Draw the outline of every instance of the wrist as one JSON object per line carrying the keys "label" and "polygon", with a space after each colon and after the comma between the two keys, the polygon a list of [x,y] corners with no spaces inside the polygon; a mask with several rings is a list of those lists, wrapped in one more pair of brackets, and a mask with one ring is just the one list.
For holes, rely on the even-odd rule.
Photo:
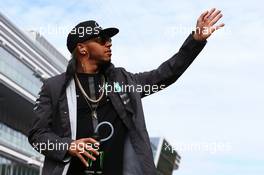
{"label": "wrist", "polygon": [[197,41],[204,41],[207,39],[205,39],[196,32],[193,32],[192,34],[193,38]]}

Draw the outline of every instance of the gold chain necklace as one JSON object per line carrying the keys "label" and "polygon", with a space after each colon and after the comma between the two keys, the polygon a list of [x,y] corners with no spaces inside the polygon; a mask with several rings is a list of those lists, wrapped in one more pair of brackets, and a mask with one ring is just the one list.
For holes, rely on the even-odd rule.
{"label": "gold chain necklace", "polygon": [[[91,114],[93,118],[94,117],[97,121],[97,114],[96,110],[98,106],[99,101],[103,98],[104,94],[104,88],[103,89],[101,94],[98,99],[94,100],[87,95],[80,82],[76,74],[75,73],[75,77],[78,87],[80,88],[82,95],[83,93],[84,98],[88,105],[91,110]],[[93,108],[91,104],[90,105],[89,101],[95,104],[95,108]],[[103,87],[104,87],[105,81],[104,75],[103,77],[102,75],[103,79]]]}
{"label": "gold chain necklace", "polygon": [[[75,77],[78,85],[82,93],[86,99],[93,103],[98,103],[102,98],[104,94],[104,90],[106,89],[102,88],[102,92],[98,99],[94,100],[87,95],[82,86],[76,74],[75,73]],[[105,80],[104,75],[103,77],[102,75],[103,79],[103,84],[102,82],[103,86],[104,88]]]}

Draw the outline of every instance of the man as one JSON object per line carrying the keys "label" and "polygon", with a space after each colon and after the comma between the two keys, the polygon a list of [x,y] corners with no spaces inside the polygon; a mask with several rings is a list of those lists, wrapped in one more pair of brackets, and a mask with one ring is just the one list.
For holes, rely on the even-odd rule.
{"label": "man", "polygon": [[[197,22],[196,31],[190,34],[177,54],[162,64],[157,69],[147,72],[134,74],[128,72],[122,68],[115,68],[111,61],[111,38],[118,33],[118,28],[111,28],[103,29],[94,21],[87,21],[80,23],[72,29],[67,38],[67,46],[72,55],[72,57],[65,73],[45,80],[34,108],[36,119],[29,134],[29,141],[35,149],[45,155],[43,171],[43,175],[76,175],[93,174],[116,175],[152,175],[156,174],[156,170],[153,160],[149,137],[146,129],[141,100],[144,97],[168,86],[176,81],[190,65],[206,44],[206,39],[216,30],[225,25],[223,24],[215,26],[215,24],[222,16],[221,11],[214,9],[202,13]],[[135,91],[135,87],[140,88]]]}

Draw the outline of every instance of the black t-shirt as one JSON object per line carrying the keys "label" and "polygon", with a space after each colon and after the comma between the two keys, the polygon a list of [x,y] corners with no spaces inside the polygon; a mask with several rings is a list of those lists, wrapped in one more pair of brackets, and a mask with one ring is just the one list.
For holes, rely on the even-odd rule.
{"label": "black t-shirt", "polygon": [[[103,172],[104,175],[122,175],[123,165],[123,158],[124,142],[127,129],[117,114],[109,98],[105,94],[97,107],[97,113],[98,123],[105,121],[109,122],[113,125],[114,133],[112,137],[108,140],[104,142],[100,143],[100,150],[104,151]],[[76,139],[92,137],[94,131],[91,113],[91,110],[84,98],[76,82],[77,108],[77,130]],[[94,92],[97,100],[100,94],[99,89],[102,79],[100,74],[92,74],[78,73],[77,75],[81,84],[87,95],[91,96]],[[72,157],[69,169],[67,175],[84,175],[84,171],[86,167],[83,164],[77,157]],[[105,125],[99,128],[99,135],[103,138],[108,137],[111,131],[109,126]]]}

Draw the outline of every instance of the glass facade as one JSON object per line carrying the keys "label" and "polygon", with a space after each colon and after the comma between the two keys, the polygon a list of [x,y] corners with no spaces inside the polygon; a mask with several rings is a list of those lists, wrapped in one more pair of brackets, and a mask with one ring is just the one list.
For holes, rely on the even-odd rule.
{"label": "glass facade", "polygon": [[[5,36],[0,38],[0,75],[5,77],[13,83],[15,89],[16,85],[26,91],[33,96],[37,97],[42,85],[42,80],[49,74],[55,75],[54,74],[64,71],[68,61],[52,46],[46,47],[37,40],[40,43],[33,42],[0,13],[0,27],[7,30],[1,30],[1,35]],[[9,96],[0,94],[0,118],[9,118],[14,120],[0,120],[0,175],[37,175],[41,173],[42,163],[44,160],[44,156],[34,150],[28,142],[27,136],[18,131],[26,128],[28,123],[35,117],[30,115],[28,103],[18,108],[20,110],[16,112],[16,105],[22,104],[23,100],[19,97],[19,103],[11,104],[17,100],[15,99],[18,93],[16,91],[9,100]],[[28,63],[23,57],[21,58],[19,53],[16,53],[12,48],[16,48],[20,49],[21,53],[24,52],[28,54],[32,54],[31,50],[36,51],[44,59],[48,62],[53,59],[59,57],[58,60],[51,63],[55,70],[49,70],[47,75],[44,73],[46,69],[38,68]],[[33,59],[44,66],[48,66],[37,57]],[[19,117],[13,115],[20,115],[20,114],[29,116],[26,118]],[[13,89],[11,88],[4,91],[11,94]],[[1,83],[1,87],[6,88],[10,87],[4,87]],[[32,47],[29,51],[27,47]],[[23,110],[25,105],[25,114]],[[20,40],[26,41],[21,43]],[[49,44],[47,41],[45,44]],[[21,125],[15,125],[21,123]],[[56,55],[53,54],[55,51]],[[26,122],[21,122],[23,120]],[[32,108],[33,110],[33,103]]]}
{"label": "glass facade", "polygon": [[38,169],[34,168],[29,165],[22,164],[0,156],[0,175],[38,175],[40,174]]}
{"label": "glass facade", "polygon": [[27,137],[28,136],[26,136],[20,132],[17,131],[11,128],[0,122],[0,145],[1,143],[10,147],[11,148],[16,150],[20,152],[26,153],[26,154],[31,156],[32,157],[37,157],[41,158],[43,156],[36,151],[33,148],[29,143]]}
{"label": "glass facade", "polygon": [[[11,149],[16,151],[27,155],[31,157],[35,157],[39,159],[43,159],[43,156],[34,150],[28,142],[28,140],[26,136],[19,132],[9,127],[2,123],[0,123],[0,145],[2,145],[6,146]],[[7,158],[0,155],[0,175],[39,175],[40,170],[34,167],[33,167],[28,164],[24,164],[15,160],[12,160]]]}
{"label": "glass facade", "polygon": [[32,94],[32,95],[37,96],[42,84],[41,80],[35,76],[33,71],[23,63],[17,58],[15,57],[2,47],[0,47],[0,73],[4,74],[7,77]]}

